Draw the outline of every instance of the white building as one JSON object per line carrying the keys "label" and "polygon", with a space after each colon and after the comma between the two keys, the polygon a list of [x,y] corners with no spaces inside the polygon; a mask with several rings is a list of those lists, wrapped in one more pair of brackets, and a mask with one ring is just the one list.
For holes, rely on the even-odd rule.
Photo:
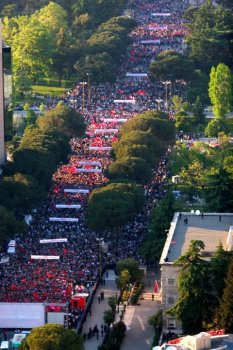
{"label": "white building", "polygon": [[187,251],[191,240],[200,240],[204,242],[205,246],[203,253],[203,258],[209,260],[221,242],[225,250],[231,250],[233,245],[233,214],[224,213],[222,214],[205,213],[202,215],[196,215],[192,213],[175,213],[173,220],[171,224],[160,260],[161,270],[161,291],[163,314],[163,333],[173,332],[178,334],[182,334],[182,326],[180,321],[174,317],[168,315],[166,311],[172,307],[176,302],[178,298],[177,279],[179,272],[179,267],[174,265],[174,261],[176,260]]}

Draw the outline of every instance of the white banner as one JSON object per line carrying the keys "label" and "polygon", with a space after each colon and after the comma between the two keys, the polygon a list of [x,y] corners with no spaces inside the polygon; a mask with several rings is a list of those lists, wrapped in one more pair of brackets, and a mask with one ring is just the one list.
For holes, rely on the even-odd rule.
{"label": "white banner", "polygon": [[78,164],[81,165],[100,165],[101,167],[101,162],[99,161],[79,161]]}
{"label": "white banner", "polygon": [[150,15],[155,16],[171,16],[171,13],[153,13]]}
{"label": "white banner", "polygon": [[73,193],[88,194],[89,192],[89,190],[87,189],[64,189],[64,192],[67,193]]}
{"label": "white banner", "polygon": [[154,25],[156,26],[150,25],[148,26],[148,30],[153,31],[164,30],[168,30],[168,26],[164,25],[160,26],[158,26]]}
{"label": "white banner", "polygon": [[130,103],[135,104],[136,100],[135,102],[135,99],[131,99],[127,100],[114,100],[114,103]]}
{"label": "white banner", "polygon": [[58,243],[67,242],[67,238],[58,238],[56,239],[42,239],[38,242],[43,243]]}
{"label": "white banner", "polygon": [[50,216],[49,221],[54,222],[77,222],[80,220],[77,218],[67,218],[55,217],[51,217]]}
{"label": "white banner", "polygon": [[141,43],[144,44],[159,44],[162,42],[159,40],[142,40]]}
{"label": "white banner", "polygon": [[89,150],[95,150],[106,151],[111,150],[112,147],[106,146],[89,146]]}
{"label": "white banner", "polygon": [[147,77],[148,76],[147,73],[132,73],[128,72],[127,74],[126,72],[126,77]]}
{"label": "white banner", "polygon": [[117,133],[118,131],[118,129],[95,129],[95,131],[93,132],[98,133]]}
{"label": "white banner", "polygon": [[60,258],[60,256],[54,256],[38,255],[31,255],[31,259],[40,260],[40,259],[49,260],[59,260]]}
{"label": "white banner", "polygon": [[75,204],[56,204],[56,208],[65,208],[76,209],[80,209],[81,207],[81,205]]}
{"label": "white banner", "polygon": [[84,168],[76,168],[76,172],[86,173],[90,173],[92,172],[97,173],[101,173],[102,171],[102,169],[98,169],[92,168],[88,169]]}
{"label": "white banner", "polygon": [[102,121],[107,122],[115,122],[116,123],[121,122],[125,122],[129,119],[123,118],[101,118]]}

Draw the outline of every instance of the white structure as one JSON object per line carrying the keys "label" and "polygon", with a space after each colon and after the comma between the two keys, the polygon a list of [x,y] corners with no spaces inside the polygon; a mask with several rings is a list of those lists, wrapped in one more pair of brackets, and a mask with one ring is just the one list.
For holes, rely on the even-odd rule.
{"label": "white structure", "polygon": [[174,265],[174,262],[187,251],[191,240],[200,240],[204,242],[205,248],[202,254],[204,259],[209,260],[221,242],[225,250],[230,250],[232,247],[232,236],[233,214],[223,213],[207,213],[201,214],[199,210],[195,213],[175,213],[172,221],[170,227],[160,260],[161,272],[161,291],[163,314],[164,323],[163,324],[163,329],[164,333],[172,332],[182,334],[182,326],[180,321],[174,317],[167,314],[166,311],[172,307],[176,302],[178,298],[177,280],[179,273],[179,267]]}

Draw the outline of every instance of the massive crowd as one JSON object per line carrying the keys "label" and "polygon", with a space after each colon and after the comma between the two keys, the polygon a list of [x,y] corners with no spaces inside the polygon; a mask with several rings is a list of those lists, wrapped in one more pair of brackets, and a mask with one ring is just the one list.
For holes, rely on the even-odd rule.
{"label": "massive crowd", "polygon": [[[152,83],[147,76],[141,77],[127,77],[125,73],[148,73],[148,66],[152,59],[156,59],[157,54],[166,49],[174,49],[182,52],[184,32],[183,11],[187,5],[187,1],[173,0],[135,0],[131,8],[131,13],[140,24],[131,32],[132,42],[122,62],[116,82],[112,84],[107,84],[92,85],[90,104],[86,97],[84,115],[87,125],[86,138],[71,140],[72,152],[69,159],[69,163],[61,165],[53,176],[53,183],[46,203],[34,215],[26,237],[17,239],[16,246],[16,253],[11,255],[10,264],[2,266],[1,277],[0,302],[46,302],[51,303],[68,302],[77,288],[89,292],[91,288],[98,279],[100,266],[108,264],[114,265],[119,259],[132,257],[142,262],[137,249],[145,236],[151,211],[157,200],[161,199],[165,193],[164,184],[167,180],[166,162],[169,151],[161,161],[158,168],[154,172],[153,180],[144,188],[147,201],[144,209],[134,220],[123,227],[121,234],[111,238],[108,248],[108,252],[103,252],[100,261],[98,237],[109,242],[109,232],[105,231],[98,234],[87,229],[85,218],[88,194],[95,188],[104,185],[108,180],[104,173],[111,161],[110,154],[111,144],[117,140],[117,132],[123,122],[138,113],[158,107],[157,99],[164,99],[164,86],[160,82]],[[78,85],[70,92],[68,100],[78,110],[82,111],[82,88]],[[40,243],[40,239],[54,239],[57,238],[67,238],[67,242],[58,243]],[[43,257],[57,256],[60,260],[40,259],[34,259],[34,255]],[[149,39],[158,40],[160,43],[141,43]],[[154,14],[170,13],[166,16]],[[62,205],[67,207],[61,208],[56,205]],[[78,204],[79,208],[71,207]]]}

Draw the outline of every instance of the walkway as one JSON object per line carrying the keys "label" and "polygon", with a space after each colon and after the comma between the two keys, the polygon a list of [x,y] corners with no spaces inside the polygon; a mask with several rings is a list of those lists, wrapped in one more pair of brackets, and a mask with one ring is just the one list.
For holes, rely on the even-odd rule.
{"label": "walkway", "polygon": [[[140,299],[138,305],[134,306],[128,306],[123,320],[126,325],[128,330],[121,346],[121,350],[147,350],[151,349],[152,344],[154,335],[154,331],[153,327],[148,325],[148,318],[151,316],[156,314],[161,308],[160,298],[153,293],[153,288],[155,279],[158,280],[160,279],[159,274],[159,270],[156,271],[150,270],[147,273],[147,277],[145,283],[145,289],[143,295],[142,294],[143,299]],[[156,297],[152,300],[152,293]]]}
{"label": "walkway", "polygon": [[[82,334],[86,333],[87,335],[89,328],[93,329],[96,324],[99,330],[99,340],[95,337],[89,340],[86,340],[85,345],[85,350],[97,350],[99,345],[101,344],[103,339],[101,335],[101,325],[104,324],[103,319],[104,311],[110,309],[108,302],[109,297],[119,295],[119,292],[116,286],[115,280],[116,278],[115,274],[113,270],[107,270],[108,277],[104,274],[105,280],[105,285],[100,285],[98,289],[94,298],[91,310],[91,315],[92,316],[88,315],[85,323],[84,324]],[[104,300],[99,303],[98,298],[102,290],[104,293]]]}

